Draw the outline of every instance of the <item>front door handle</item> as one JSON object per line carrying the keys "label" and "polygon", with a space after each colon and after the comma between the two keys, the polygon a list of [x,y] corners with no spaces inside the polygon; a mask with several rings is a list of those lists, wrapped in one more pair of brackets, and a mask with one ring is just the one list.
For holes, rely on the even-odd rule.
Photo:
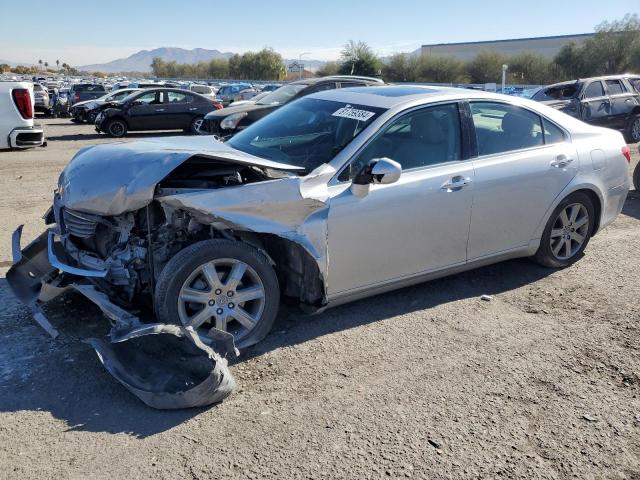
{"label": "front door handle", "polygon": [[166,110],[163,108],[161,109],[155,109],[156,112],[163,112]]}
{"label": "front door handle", "polygon": [[189,111],[195,111],[199,108],[196,107],[192,107],[194,108],[189,108]]}
{"label": "front door handle", "polygon": [[557,156],[555,160],[553,160],[550,164],[551,167],[560,168],[564,168],[568,166],[573,160],[574,159],[566,156],[567,155],[562,154]]}
{"label": "front door handle", "polygon": [[444,183],[441,187],[441,189],[451,192],[458,191],[466,186],[470,185],[472,183],[472,179],[461,176],[455,176],[450,180]]}

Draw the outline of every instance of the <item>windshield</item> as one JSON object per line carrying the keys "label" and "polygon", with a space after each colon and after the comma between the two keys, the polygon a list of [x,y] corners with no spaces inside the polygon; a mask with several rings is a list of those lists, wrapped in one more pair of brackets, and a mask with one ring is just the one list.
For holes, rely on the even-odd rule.
{"label": "windshield", "polygon": [[305,84],[290,84],[282,87],[272,92],[263,98],[257,103],[261,105],[283,104],[287,102],[292,98],[299,92],[309,86]]}
{"label": "windshield", "polygon": [[574,83],[572,84],[566,84],[554,86],[549,88],[540,90],[533,95],[532,99],[537,101],[556,100],[566,100],[574,98],[578,92],[578,85]]}
{"label": "windshield", "polygon": [[322,164],[330,161],[366,127],[386,109],[360,105],[308,98],[303,98],[288,104],[272,113],[238,133],[228,141],[229,145],[238,150],[266,159],[301,167],[310,172]]}

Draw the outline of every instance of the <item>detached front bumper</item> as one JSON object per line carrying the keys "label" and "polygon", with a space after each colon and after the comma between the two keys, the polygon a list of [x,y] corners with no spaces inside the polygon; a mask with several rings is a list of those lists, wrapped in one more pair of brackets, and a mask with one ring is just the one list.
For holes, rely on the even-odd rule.
{"label": "detached front bumper", "polygon": [[70,289],[77,291],[97,305],[112,324],[109,343],[97,338],[86,339],[94,348],[104,366],[122,385],[152,408],[169,409],[204,406],[219,402],[232,393],[234,381],[227,365],[227,357],[234,358],[238,354],[231,334],[214,329],[205,345],[192,328],[158,323],[144,323],[135,315],[119,307],[87,280],[107,276],[107,271],[79,268],[69,264],[52,228],[46,231],[21,250],[22,225],[13,232],[12,242],[13,264],[5,276],[14,295],[30,309],[35,320],[55,339],[59,334],[42,311],[42,305]]}

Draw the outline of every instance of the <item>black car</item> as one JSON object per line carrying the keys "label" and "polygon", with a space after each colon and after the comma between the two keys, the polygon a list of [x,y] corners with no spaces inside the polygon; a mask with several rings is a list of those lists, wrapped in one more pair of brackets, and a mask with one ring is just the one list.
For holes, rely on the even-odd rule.
{"label": "black car", "polygon": [[205,97],[193,92],[179,89],[156,88],[143,90],[129,95],[119,102],[111,102],[104,105],[95,120],[95,124],[97,132],[103,132],[113,137],[123,137],[128,131],[153,130],[167,130],[180,129],[187,132],[198,133],[205,115],[220,106]]}
{"label": "black car", "polygon": [[70,109],[71,120],[78,123],[82,122],[93,123],[102,106],[108,103],[120,101],[132,93],[142,90],[138,88],[123,88],[112,92],[98,98],[75,103]]}
{"label": "black car", "polygon": [[539,101],[591,124],[623,131],[627,141],[633,143],[640,142],[640,75],[617,75],[582,79],[559,83],[542,88],[532,96],[533,100]]}
{"label": "black car", "polygon": [[348,76],[329,76],[327,77],[315,78],[296,81],[283,86],[270,93],[255,103],[245,104],[234,107],[233,105],[210,113],[206,115],[200,133],[205,134],[212,134],[222,137],[228,137],[241,130],[288,102],[319,91],[341,88],[375,85],[383,85],[382,80],[368,77]]}

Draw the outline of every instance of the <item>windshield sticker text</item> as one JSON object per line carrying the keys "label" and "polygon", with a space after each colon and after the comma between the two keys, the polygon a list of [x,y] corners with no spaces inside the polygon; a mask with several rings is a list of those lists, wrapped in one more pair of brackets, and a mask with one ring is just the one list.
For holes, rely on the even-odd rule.
{"label": "windshield sticker text", "polygon": [[365,122],[369,120],[376,113],[368,111],[356,109],[347,104],[345,107],[339,109],[331,115],[333,116],[352,119]]}

